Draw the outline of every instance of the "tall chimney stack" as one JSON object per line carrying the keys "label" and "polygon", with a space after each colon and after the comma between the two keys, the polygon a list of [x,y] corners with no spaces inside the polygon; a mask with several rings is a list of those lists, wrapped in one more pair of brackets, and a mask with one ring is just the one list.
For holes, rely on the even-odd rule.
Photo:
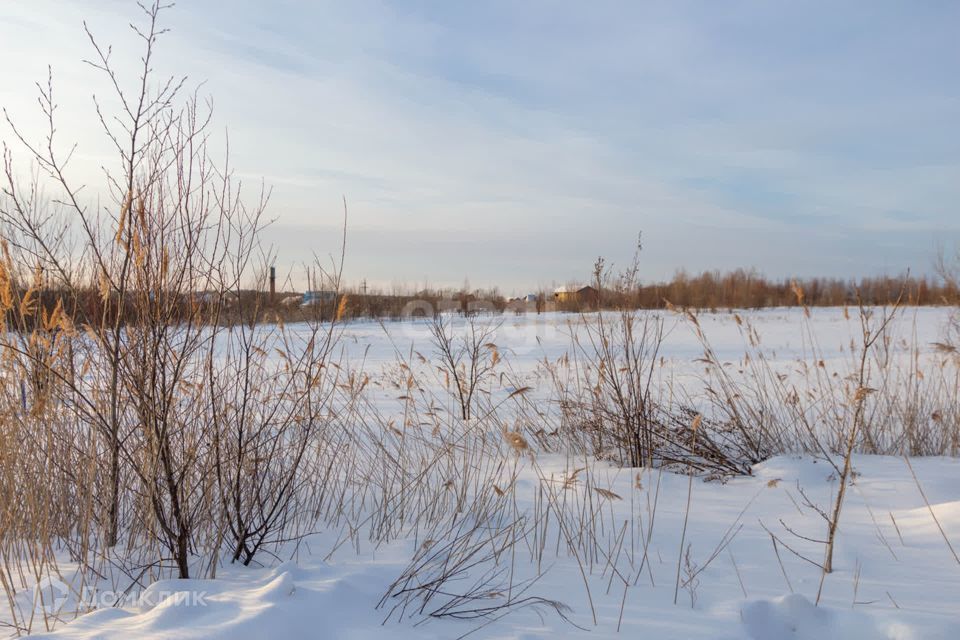
{"label": "tall chimney stack", "polygon": [[276,289],[276,271],[275,266],[270,266],[269,283],[269,289],[270,295],[269,300],[272,305],[275,301]]}

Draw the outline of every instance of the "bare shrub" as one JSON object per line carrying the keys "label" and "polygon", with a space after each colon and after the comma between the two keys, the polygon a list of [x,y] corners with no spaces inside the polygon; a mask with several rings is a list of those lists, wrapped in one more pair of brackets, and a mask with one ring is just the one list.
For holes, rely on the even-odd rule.
{"label": "bare shrub", "polygon": [[[264,547],[283,542],[312,527],[323,487],[304,479],[304,468],[319,476],[315,463],[335,456],[333,450],[312,458],[330,423],[339,370],[326,366],[338,341],[337,323],[311,317],[307,334],[258,332],[269,311],[259,300],[234,308],[259,252],[266,193],[246,200],[225,167],[214,166],[207,145],[209,115],[195,95],[181,98],[182,80],[153,78],[153,51],[164,31],[158,24],[165,5],[144,6],[145,27],[135,29],[143,44],[140,75],[129,91],[115,70],[109,52],[88,31],[95,55],[91,64],[106,80],[118,113],[99,112],[104,135],[115,145],[117,170],[106,169],[104,206],[86,205],[68,176],[69,155],[59,153],[52,77],[40,90],[39,105],[48,123],[47,140],[33,145],[7,116],[24,155],[41,170],[23,184],[11,149],[4,147],[5,182],[0,210],[0,347],[0,405],[4,471],[0,479],[0,558],[6,570],[3,583],[19,633],[34,628],[11,595],[59,571],[58,549],[65,549],[80,569],[72,586],[81,594],[107,572],[128,575],[128,589],[170,570],[183,579],[199,571],[214,575],[225,539],[232,559],[249,563]],[[336,290],[340,271],[320,273]],[[357,390],[337,394],[347,405]],[[28,500],[20,500],[21,487],[30,487]],[[39,196],[47,189],[56,194],[50,201]]]}
{"label": "bare shrub", "polygon": [[340,335],[337,322],[310,321],[293,332],[284,325],[259,324],[268,310],[264,307],[249,307],[246,321],[223,332],[211,358],[207,382],[211,391],[207,426],[212,438],[212,451],[217,501],[221,508],[232,560],[249,565],[260,550],[291,538],[295,531],[310,530],[310,522],[304,527],[290,526],[317,508],[326,484],[312,481],[323,473],[313,465],[334,453],[328,450],[317,452],[316,447],[327,448],[329,431],[334,429],[334,407],[350,416],[350,403],[363,391],[364,383],[342,373],[347,368],[336,362],[334,352]]}
{"label": "bare shrub", "polygon": [[680,469],[721,476],[749,473],[750,465],[758,460],[750,439],[716,421],[700,415],[701,427],[690,440],[689,425],[700,413],[665,387],[661,372],[662,363],[660,351],[665,335],[665,318],[661,315],[622,311],[612,315],[600,314],[584,322],[583,334],[575,336],[572,348],[574,356],[548,366],[547,374],[552,381],[561,416],[561,425],[557,431],[573,447],[590,451],[595,457],[615,460],[619,464],[632,467],[670,465]]}
{"label": "bare shrub", "polygon": [[462,419],[469,420],[474,413],[475,397],[481,386],[492,373],[501,357],[493,341],[500,324],[498,320],[476,316],[469,316],[462,336],[456,332],[449,317],[443,314],[435,314],[430,325],[430,331],[437,357],[440,363],[439,368],[444,376],[444,386],[454,390]]}

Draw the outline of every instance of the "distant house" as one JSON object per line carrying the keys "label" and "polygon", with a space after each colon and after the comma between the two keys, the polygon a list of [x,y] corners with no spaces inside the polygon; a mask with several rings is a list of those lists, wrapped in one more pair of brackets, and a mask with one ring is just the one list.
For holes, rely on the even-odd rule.
{"label": "distant house", "polygon": [[218,301],[220,297],[220,293],[209,291],[199,291],[191,293],[191,299],[194,304],[212,304]]}
{"label": "distant house", "polygon": [[189,299],[193,304],[206,305],[213,305],[221,302],[225,306],[230,306],[238,302],[239,298],[237,292],[233,291],[220,292],[212,291],[197,291],[189,294]]}
{"label": "distant house", "polygon": [[443,313],[449,313],[453,312],[468,315],[475,312],[487,310],[487,303],[479,299],[475,294],[462,291],[449,291],[443,293],[442,297],[436,301],[435,307],[438,312]]}
{"label": "distant house", "polygon": [[596,305],[599,299],[599,295],[596,289],[589,285],[587,286],[575,286],[571,287],[567,286],[557,288],[554,292],[554,301],[559,304],[584,305],[588,305],[592,306]]}
{"label": "distant house", "polygon": [[538,312],[542,310],[539,304],[539,295],[531,293],[521,296],[515,296],[506,299],[506,309],[518,313]]}
{"label": "distant house", "polygon": [[303,294],[301,304],[305,306],[329,302],[335,302],[337,298],[337,292],[332,290],[317,290],[313,291],[308,291]]}

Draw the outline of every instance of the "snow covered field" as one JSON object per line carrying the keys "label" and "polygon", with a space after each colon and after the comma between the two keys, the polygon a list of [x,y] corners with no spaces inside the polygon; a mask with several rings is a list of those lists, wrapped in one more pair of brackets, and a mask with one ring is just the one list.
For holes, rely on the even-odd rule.
{"label": "snow covered field", "polygon": [[[724,485],[694,483],[688,535],[693,561],[704,564],[731,526],[742,525],[734,540],[698,577],[694,607],[686,590],[673,605],[677,553],[687,489],[687,479],[670,474],[641,473],[642,490],[636,488],[633,473],[610,471],[610,488],[624,499],[604,504],[605,535],[617,536],[624,522],[632,519],[647,527],[647,502],[660,482],[659,504],[649,549],[650,564],[624,594],[622,584],[611,584],[606,559],[599,558],[587,575],[598,623],[593,623],[585,588],[574,560],[561,553],[528,593],[559,600],[571,608],[569,624],[544,606],[521,609],[470,634],[479,638],[579,638],[615,636],[619,624],[622,637],[775,639],[800,638],[814,640],[955,638],[960,627],[960,572],[901,459],[858,457],[856,463],[860,476],[846,512],[835,571],[827,580],[821,606],[813,607],[821,571],[780,547],[780,560],[763,525],[782,534],[785,524],[811,535],[820,535],[818,519],[797,508],[798,486],[826,502],[832,489],[827,467],[809,460],[781,457],[757,466],[754,478],[735,479]],[[309,542],[296,560],[261,569],[227,568],[216,581],[166,581],[151,588],[169,592],[166,599],[141,606],[105,609],[88,614],[51,636],[62,638],[380,638],[454,638],[475,630],[482,622],[433,620],[416,627],[411,621],[382,623],[386,613],[375,608],[385,588],[403,568],[414,549],[409,540],[324,563],[322,557],[332,541],[321,534]],[[956,540],[960,531],[959,461],[939,458],[913,462],[942,527]],[[519,495],[532,495],[536,479],[527,473],[521,475]],[[564,461],[543,461],[544,470],[563,475]],[[796,549],[815,556],[817,545],[793,541]],[[621,555],[642,554],[642,549],[621,549]],[[529,557],[517,562],[529,574]]]}
{"label": "snow covered field", "polygon": [[[372,513],[383,506],[376,487],[357,500],[353,521],[346,515],[339,526],[320,526],[300,540],[283,543],[248,568],[224,561],[214,580],[161,580],[117,607],[110,601],[49,634],[58,638],[469,638],[504,639],[625,637],[752,639],[943,639],[960,637],[960,482],[960,459],[949,457],[911,457],[883,456],[854,455],[855,476],[843,507],[832,573],[823,577],[825,519],[838,486],[835,468],[822,457],[782,454],[753,466],[751,475],[709,481],[663,470],[618,468],[588,455],[539,450],[535,444],[503,447],[501,433],[515,429],[513,413],[499,423],[481,424],[484,434],[465,431],[447,441],[453,453],[445,465],[462,464],[469,505],[449,508],[443,515],[374,539]],[[411,402],[397,381],[416,368],[418,382],[407,385],[438,398],[436,412],[456,410],[434,365],[428,322],[352,322],[340,338],[350,370],[369,377],[369,409],[390,425],[401,424]],[[543,368],[569,354],[582,317],[550,313],[543,316],[505,316],[494,337],[503,374],[491,380],[484,407],[508,402],[524,387],[527,402],[548,404],[553,393]],[[740,314],[760,337],[759,348],[785,379],[798,375],[799,362],[814,359],[826,371],[849,371],[860,324],[840,309],[817,309],[806,323],[800,310],[777,309]],[[703,347],[688,319],[679,314],[668,319],[656,386],[696,404],[709,382],[704,373]],[[949,316],[944,309],[908,309],[892,328],[891,356],[898,367],[936,367],[943,357],[933,349]],[[732,313],[703,314],[698,319],[718,359],[744,369],[744,325]],[[407,506],[395,495],[399,510],[460,503],[453,479],[445,493],[442,471],[430,471],[404,491],[420,497]],[[57,582],[49,592],[63,612],[77,605]],[[98,588],[126,588],[114,576]],[[19,594],[27,605],[37,592],[25,589]]]}

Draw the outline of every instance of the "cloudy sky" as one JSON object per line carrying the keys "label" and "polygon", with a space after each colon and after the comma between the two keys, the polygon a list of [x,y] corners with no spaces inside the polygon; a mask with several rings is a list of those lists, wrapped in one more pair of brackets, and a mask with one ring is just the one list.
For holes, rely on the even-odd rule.
{"label": "cloudy sky", "polygon": [[[272,188],[270,241],[278,248],[280,269],[295,269],[313,254],[335,251],[343,196],[350,208],[347,276],[376,283],[501,285],[507,292],[586,277],[597,254],[622,265],[629,259],[638,230],[644,233],[643,278],[667,278],[677,269],[754,267],[772,276],[929,272],[937,248],[960,240],[960,3],[947,1],[775,2],[548,2],[513,0],[482,2],[264,2],[257,0],[183,0],[164,17],[170,32],[160,42],[157,72],[186,74],[214,102],[216,135],[229,134],[232,166],[253,193],[263,179]],[[0,5],[1,103],[29,134],[41,136],[33,86],[52,64],[60,109],[59,135],[80,144],[72,171],[93,193],[110,148],[97,130],[91,95],[108,92],[102,77],[81,61],[92,54],[81,24],[85,19],[101,41],[114,43],[114,59],[134,61],[139,53],[125,23],[141,18],[135,3],[127,0],[4,0]]]}

